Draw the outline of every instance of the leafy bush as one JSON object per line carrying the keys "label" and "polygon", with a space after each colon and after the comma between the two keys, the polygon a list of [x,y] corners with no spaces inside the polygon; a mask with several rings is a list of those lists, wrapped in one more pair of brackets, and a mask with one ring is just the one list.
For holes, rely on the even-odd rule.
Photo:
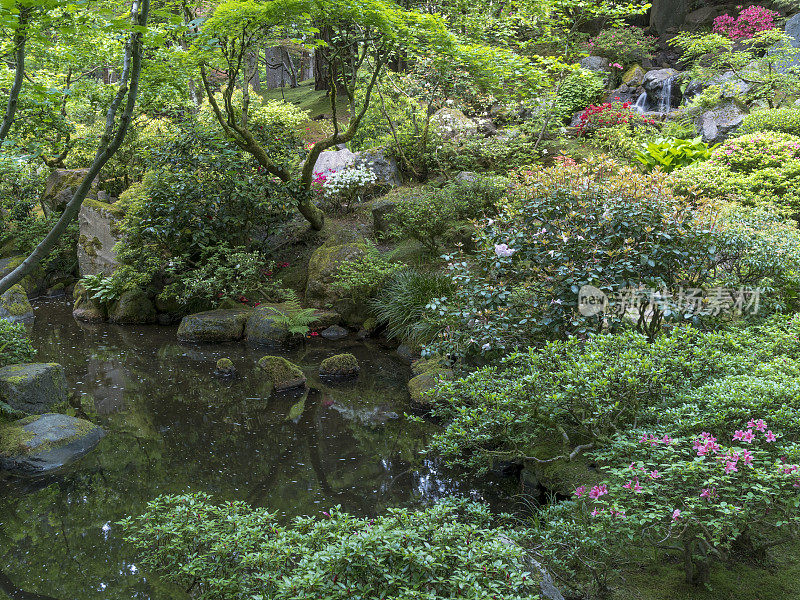
{"label": "leafy bush", "polygon": [[692,165],[673,174],[676,191],[683,194],[693,193],[720,200],[736,200],[747,205],[771,204],[791,215],[800,214],[800,138],[784,133],[766,131],[729,139],[713,151],[710,160]]}
{"label": "leafy bush", "polygon": [[736,131],[736,135],[744,135],[767,131],[780,132],[790,134],[794,136],[800,136],[800,109],[791,106],[774,109],[765,109],[754,111],[745,116],[743,121]]}
{"label": "leafy bush", "polygon": [[314,182],[320,186],[321,204],[328,208],[340,211],[352,209],[353,205],[361,201],[364,193],[368,187],[376,181],[376,174],[367,166],[358,166],[344,169],[329,173],[317,173]]}
{"label": "leafy bush", "polygon": [[0,367],[10,364],[23,363],[29,362],[35,357],[35,351],[29,339],[24,325],[11,323],[5,319],[0,319]]}
{"label": "leafy bush", "polygon": [[486,506],[450,498],[419,512],[395,508],[374,519],[354,517],[336,508],[322,518],[300,517],[288,525],[281,525],[277,514],[236,502],[213,506],[208,495],[162,496],[149,503],[146,514],[122,522],[127,542],[140,554],[142,566],[187,589],[200,599],[242,598],[354,600],[413,599],[445,600],[461,595],[466,597],[519,599],[537,597],[539,576],[530,574],[526,553],[518,543],[519,534],[499,524]]}
{"label": "leafy bush", "polygon": [[378,323],[387,326],[387,337],[391,339],[397,338],[417,344],[428,343],[433,339],[437,331],[436,327],[426,316],[428,305],[436,299],[440,300],[449,296],[453,291],[453,284],[447,276],[439,272],[431,273],[410,269],[403,269],[392,274],[374,299],[370,302],[370,306],[376,314]]}
{"label": "leafy bush", "polygon": [[[440,167],[445,171],[487,171],[505,176],[511,170],[538,162],[542,155],[542,149],[535,148],[539,130],[531,124],[527,123],[514,128],[508,128],[500,135],[485,137],[480,136],[458,137],[442,142],[437,155]],[[560,125],[557,118],[552,123]]]}
{"label": "leafy bush", "polygon": [[341,264],[338,271],[334,275],[334,286],[346,294],[355,302],[363,302],[374,295],[382,286],[388,277],[400,268],[399,264],[392,262],[389,258],[382,255],[374,245],[367,245],[367,251],[355,259]]}
{"label": "leafy bush", "polygon": [[701,136],[693,139],[667,139],[661,138],[646,144],[637,153],[637,158],[649,171],[658,166],[665,172],[670,172],[697,162],[707,160],[711,157],[712,150],[717,146],[710,148],[703,142]]}
{"label": "leafy bush", "polygon": [[506,194],[507,181],[503,178],[476,175],[466,179],[452,182],[440,189],[429,187],[415,188],[413,197],[397,204],[394,210],[389,214],[388,218],[397,237],[417,239],[433,252],[438,250],[441,237],[459,221],[475,218],[484,212],[494,213],[496,203]]}
{"label": "leafy bush", "polygon": [[605,85],[603,79],[598,73],[584,69],[580,69],[569,75],[563,82],[558,92],[558,99],[556,107],[556,112],[560,120],[570,119],[574,113],[594,103],[600,99],[605,91]]}
{"label": "leafy bush", "polygon": [[653,57],[657,38],[645,34],[641,28],[633,26],[622,26],[602,30],[597,36],[588,41],[588,54],[602,56],[626,66]]}

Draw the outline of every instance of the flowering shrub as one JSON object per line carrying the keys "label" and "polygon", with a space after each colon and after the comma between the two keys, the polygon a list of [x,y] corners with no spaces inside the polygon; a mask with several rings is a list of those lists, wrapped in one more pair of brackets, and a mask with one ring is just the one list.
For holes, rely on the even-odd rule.
{"label": "flowering shrub", "polygon": [[485,505],[449,498],[418,512],[396,507],[373,519],[355,517],[336,508],[317,517],[300,517],[287,524],[274,513],[236,501],[213,505],[208,494],[162,496],[149,503],[145,514],[122,521],[128,543],[137,551],[143,567],[186,589],[192,588],[193,597],[203,600],[227,598],[259,598],[281,600],[381,600],[391,598],[441,600],[459,597],[519,600],[537,597],[541,573],[531,573],[529,560],[518,533],[504,524],[510,517],[493,515]]}
{"label": "flowering shrub", "polygon": [[708,582],[711,561],[725,559],[735,541],[743,539],[754,546],[800,533],[800,469],[788,460],[784,450],[775,443],[780,439],[762,418],[751,418],[745,427],[739,429],[729,438],[718,438],[707,432],[688,438],[671,438],[667,435],[640,433],[618,438],[611,450],[595,455],[599,461],[624,460],[627,467],[609,469],[610,482],[592,487],[579,486],[574,493],[582,510],[604,523],[625,524],[620,526],[641,542],[660,548],[678,549],[683,553],[687,582],[696,584]]}
{"label": "flowering shrub", "polygon": [[678,193],[698,193],[710,198],[722,200],[736,200],[747,205],[757,205],[772,204],[788,214],[795,215],[800,214],[800,138],[784,133],[765,131],[730,139],[722,143],[713,153],[709,161],[694,164],[673,174],[673,182]]}
{"label": "flowering shrub", "polygon": [[589,135],[602,128],[615,126],[624,124],[633,127],[640,125],[655,125],[654,119],[645,118],[639,113],[631,108],[631,102],[619,102],[618,98],[616,102],[597,105],[592,105],[585,109],[579,117],[578,130],[579,137]]}
{"label": "flowering shrub", "polygon": [[318,185],[321,192],[321,199],[333,208],[348,209],[354,204],[361,201],[363,194],[369,185],[373,184],[378,178],[369,166],[350,167],[334,172],[316,173],[314,183]]}
{"label": "flowering shrub", "polygon": [[742,123],[736,131],[736,135],[744,135],[753,133],[769,131],[786,133],[796,136],[800,136],[800,109],[791,106],[774,109],[766,109],[754,111],[746,115]]}
{"label": "flowering shrub", "polygon": [[775,20],[780,14],[757,5],[752,5],[740,12],[739,16],[735,18],[727,14],[715,18],[713,26],[713,32],[725,35],[734,40],[751,39],[759,32],[771,30],[777,27]]}
{"label": "flowering shrub", "polygon": [[646,35],[641,28],[633,26],[623,26],[603,30],[595,37],[589,40],[587,48],[587,54],[601,56],[607,58],[613,62],[621,63],[618,68],[621,69],[625,66],[653,57],[657,38],[653,36]]}

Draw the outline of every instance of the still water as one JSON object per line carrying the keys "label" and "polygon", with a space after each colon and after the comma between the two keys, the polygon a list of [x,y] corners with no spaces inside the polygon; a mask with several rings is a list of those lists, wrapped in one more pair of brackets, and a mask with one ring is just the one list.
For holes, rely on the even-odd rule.
{"label": "still water", "polygon": [[[419,506],[452,493],[497,501],[504,495],[503,483],[471,482],[420,455],[433,428],[405,420],[409,369],[393,353],[374,342],[312,342],[284,355],[303,367],[311,389],[308,394],[268,397],[266,383],[254,365],[266,352],[239,344],[198,346],[177,344],[175,327],[90,325],[74,322],[66,300],[39,301],[31,336],[38,351],[37,360],[64,364],[71,389],[97,410],[97,420],[109,432],[96,449],[60,475],[34,480],[0,476],[0,600],[173,600],[184,596],[138,569],[115,523],[126,515],[142,513],[147,501],[159,494],[207,491],[219,500],[242,500],[277,511],[285,517],[317,514],[334,504],[359,515],[372,515],[389,506]],[[319,364],[326,356],[345,351],[356,355],[363,369],[356,383],[324,386],[315,373]],[[232,358],[241,376],[233,380],[221,380],[212,375],[217,358]]]}

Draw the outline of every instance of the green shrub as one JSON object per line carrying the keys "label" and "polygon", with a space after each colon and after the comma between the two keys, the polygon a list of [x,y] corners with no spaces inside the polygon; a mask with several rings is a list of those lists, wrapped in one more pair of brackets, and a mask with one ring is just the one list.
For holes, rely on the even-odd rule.
{"label": "green shrub", "polygon": [[729,139],[714,150],[709,161],[694,164],[673,174],[673,181],[677,192],[683,194],[693,193],[720,200],[735,200],[747,205],[771,204],[791,215],[800,215],[800,142],[800,138],[784,133],[766,131]]}
{"label": "green shrub", "polygon": [[10,364],[30,362],[35,357],[35,351],[29,339],[24,325],[20,324],[14,324],[4,319],[0,319],[0,367]]}
{"label": "green shrub", "polygon": [[775,109],[765,109],[752,112],[745,116],[743,121],[736,132],[738,136],[767,131],[786,133],[796,136],[800,136],[800,109],[792,106]]}
{"label": "green shrub", "polygon": [[[458,137],[442,142],[438,155],[439,164],[444,171],[488,171],[501,175],[507,175],[511,170],[533,164],[539,161],[542,155],[542,150],[535,147],[539,132],[537,128],[529,124],[524,124],[504,131],[502,135],[486,137],[478,136]],[[559,124],[558,117],[552,123]]]}
{"label": "green shrub", "polygon": [[355,259],[341,264],[338,271],[334,275],[334,287],[342,291],[357,303],[365,301],[376,293],[382,286],[388,277],[400,268],[399,264],[393,262],[387,257],[382,255],[374,245],[370,244],[365,252]]}
{"label": "green shrub", "polygon": [[648,171],[658,167],[665,172],[671,172],[697,162],[708,160],[712,156],[712,151],[716,146],[710,148],[703,142],[701,137],[690,139],[660,138],[645,144],[636,154],[636,158]]}
{"label": "green shrub", "polygon": [[604,29],[596,36],[589,40],[587,50],[590,55],[602,56],[612,61],[620,63],[623,67],[647,58],[652,58],[655,51],[656,38],[645,34],[642,28],[634,26],[623,26]]}
{"label": "green shrub", "polygon": [[519,599],[538,597],[540,574],[532,575],[517,533],[499,524],[486,506],[450,498],[419,512],[396,508],[374,519],[354,517],[336,508],[322,517],[304,517],[282,526],[277,514],[236,501],[214,506],[207,495],[162,496],[149,503],[145,514],[122,522],[127,541],[138,554],[143,567],[186,589],[191,588],[196,599],[238,598],[268,598],[276,600],[356,600],[411,599],[442,600],[458,597]]}
{"label": "green shrub", "polygon": [[374,299],[370,302],[370,306],[376,314],[378,322],[387,327],[387,337],[419,344],[429,343],[434,337],[438,329],[426,316],[426,308],[431,301],[448,297],[453,292],[453,284],[447,276],[438,272],[429,273],[410,269],[403,269],[392,274]]}
{"label": "green shrub", "polygon": [[596,72],[581,68],[567,77],[562,83],[558,93],[558,98],[555,109],[558,120],[563,121],[572,117],[576,112],[584,109],[588,106],[600,101],[605,91],[605,83],[602,77]]}

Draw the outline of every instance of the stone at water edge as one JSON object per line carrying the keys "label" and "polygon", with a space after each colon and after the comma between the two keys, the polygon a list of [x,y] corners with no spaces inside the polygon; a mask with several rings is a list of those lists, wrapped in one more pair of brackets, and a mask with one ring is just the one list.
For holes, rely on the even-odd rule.
{"label": "stone at water edge", "polygon": [[306,383],[306,376],[299,367],[282,357],[269,355],[261,358],[257,363],[260,368],[265,371],[268,377],[274,386],[275,391],[279,392],[304,387]]}
{"label": "stone at water edge", "polygon": [[417,410],[428,410],[432,407],[428,392],[436,387],[437,383],[443,379],[451,379],[453,376],[453,370],[439,367],[428,370],[412,378],[407,385],[410,394],[411,406]]}
{"label": "stone at water edge", "polygon": [[188,342],[195,342],[216,343],[236,341],[242,339],[246,322],[253,310],[245,307],[236,309],[220,309],[187,315],[181,321],[177,334],[179,341]]}
{"label": "stone at water edge", "polygon": [[289,310],[285,305],[276,304],[274,305],[261,305],[255,308],[252,313],[247,319],[245,327],[245,338],[249,344],[277,347],[284,345],[289,339],[290,335],[287,327],[280,323],[276,322],[276,313],[270,309],[274,308],[282,312]]}
{"label": "stone at water edge", "polygon": [[104,430],[91,422],[61,414],[47,413],[26,418],[0,427],[0,468],[14,473],[26,475],[39,475],[55,470],[71,463],[92,450],[105,434]]}
{"label": "stone at water edge", "polygon": [[[647,93],[649,102],[651,106],[659,106],[665,87],[672,78],[679,74],[679,71],[669,68],[648,71],[645,75],[642,84]],[[679,105],[682,98],[682,93],[679,86],[675,81],[671,87],[670,107]]]}
{"label": "stone at water edge", "polygon": [[41,414],[52,410],[58,406],[67,402],[68,396],[68,389],[63,367],[56,363],[32,363],[28,364],[13,364],[0,368],[0,399],[16,410],[28,414]]}
{"label": "stone at water edge", "polygon": [[75,286],[73,290],[73,297],[75,301],[73,307],[72,315],[75,320],[90,323],[97,323],[105,321],[107,317],[106,309],[101,303],[91,298],[83,283],[79,281]]}
{"label": "stone at water edge", "polygon": [[343,353],[326,358],[320,365],[319,374],[321,378],[336,379],[346,379],[358,376],[360,370],[360,366],[355,356],[349,353]]}
{"label": "stone at water edge", "polygon": [[4,319],[12,323],[32,323],[34,319],[34,313],[26,292],[20,284],[16,284],[0,296],[0,318]]}
{"label": "stone at water edge", "polygon": [[228,358],[221,358],[216,362],[214,374],[221,377],[232,377],[236,375],[237,371],[232,361]]}
{"label": "stone at water edge", "polygon": [[121,324],[147,324],[156,322],[156,308],[145,291],[138,289],[133,289],[125,292],[114,302],[109,312],[109,319],[112,323]]}
{"label": "stone at water edge", "polygon": [[82,205],[78,216],[79,228],[79,235],[77,253],[80,277],[102,273],[110,276],[118,266],[114,247],[121,237],[118,227],[118,223],[124,216],[123,211],[117,206],[103,202],[86,199]]}
{"label": "stone at water edge", "polygon": [[320,332],[320,335],[325,339],[332,341],[336,341],[347,338],[349,334],[348,330],[338,325],[333,325]]}

